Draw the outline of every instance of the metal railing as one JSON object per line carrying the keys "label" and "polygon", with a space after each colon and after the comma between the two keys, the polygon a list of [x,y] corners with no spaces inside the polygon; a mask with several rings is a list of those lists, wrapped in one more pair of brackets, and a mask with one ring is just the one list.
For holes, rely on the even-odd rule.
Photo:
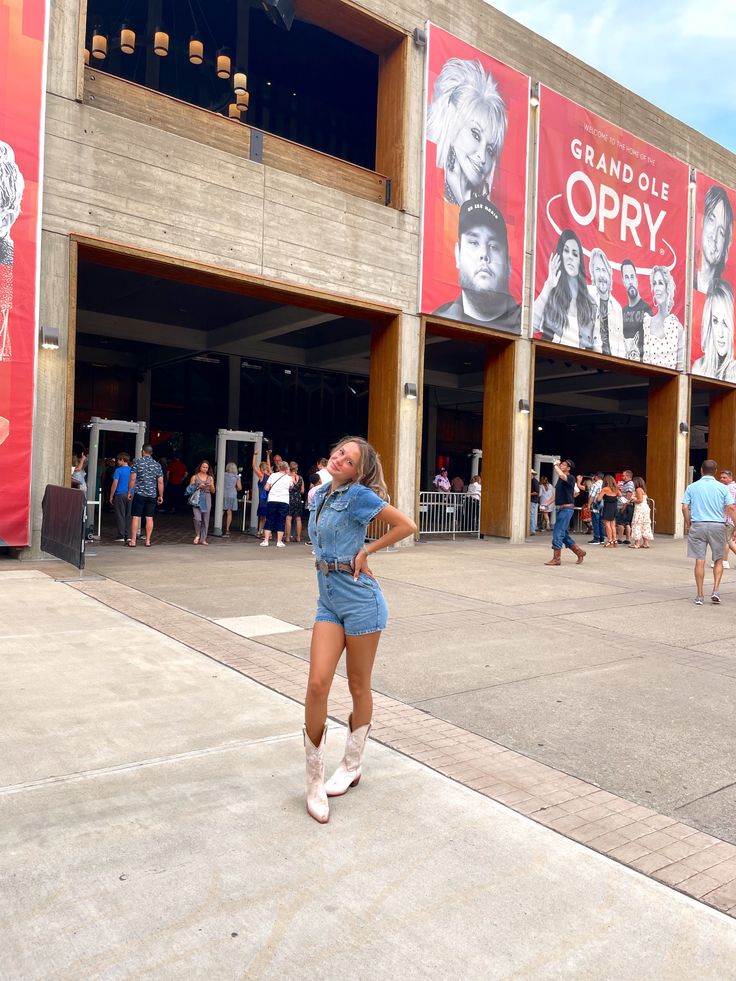
{"label": "metal railing", "polygon": [[453,540],[458,535],[465,535],[480,537],[480,500],[465,493],[422,491],[419,496],[419,535],[451,535]]}

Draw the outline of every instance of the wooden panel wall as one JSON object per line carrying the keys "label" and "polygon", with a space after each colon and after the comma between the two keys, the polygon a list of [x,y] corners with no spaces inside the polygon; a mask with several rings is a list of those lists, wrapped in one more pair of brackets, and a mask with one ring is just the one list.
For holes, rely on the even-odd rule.
{"label": "wooden panel wall", "polygon": [[368,430],[368,439],[380,454],[391,501],[396,502],[397,449],[398,445],[399,407],[402,395],[400,373],[400,318],[397,316],[386,324],[374,329],[371,344]]}
{"label": "wooden panel wall", "polygon": [[667,378],[653,378],[649,385],[646,479],[649,496],[655,500],[657,512],[656,527],[658,533],[675,534],[675,510],[679,505],[676,499],[676,476],[678,440],[685,438],[679,432],[679,422],[678,397],[679,381],[677,377]]}
{"label": "wooden panel wall", "polygon": [[736,390],[713,391],[710,399],[708,445],[708,457],[717,461],[719,467],[736,471]]}
{"label": "wooden panel wall", "polygon": [[513,425],[516,408],[514,404],[514,381],[517,342],[511,341],[504,344],[493,345],[487,349],[484,376],[483,431],[482,441],[483,459],[481,505],[481,533],[490,536],[511,537],[512,527],[512,481]]}
{"label": "wooden panel wall", "polygon": [[[250,152],[250,127],[239,122],[106,73],[96,68],[85,68],[84,102],[97,108],[247,159]],[[386,197],[386,177],[271,134],[263,133],[263,164],[383,205]],[[388,79],[387,91],[397,95],[396,74],[393,70]]]}
{"label": "wooden panel wall", "polygon": [[402,211],[405,205],[406,167],[406,143],[405,130],[408,107],[408,73],[411,41],[405,36],[402,41],[381,58],[379,79],[376,152],[376,169],[391,179],[391,205]]}

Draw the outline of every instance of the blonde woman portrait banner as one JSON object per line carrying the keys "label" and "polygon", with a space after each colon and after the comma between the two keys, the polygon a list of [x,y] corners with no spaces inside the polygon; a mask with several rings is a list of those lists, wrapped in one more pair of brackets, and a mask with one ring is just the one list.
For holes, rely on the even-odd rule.
{"label": "blonde woman portrait banner", "polygon": [[692,337],[691,360],[693,374],[736,384],[736,369],[734,319],[734,286],[736,282],[736,251],[733,247],[733,228],[736,209],[736,191],[717,182],[700,172],[696,179],[695,227],[695,250],[692,303]]}
{"label": "blonde woman portrait banner", "polygon": [[530,78],[435,26],[429,24],[426,115],[421,310],[425,313],[518,334],[521,330]]}
{"label": "blonde woman portrait banner", "polygon": [[544,86],[540,90],[540,110],[534,298],[532,321],[533,336],[556,344],[683,371],[685,367],[685,288],[689,166]]}

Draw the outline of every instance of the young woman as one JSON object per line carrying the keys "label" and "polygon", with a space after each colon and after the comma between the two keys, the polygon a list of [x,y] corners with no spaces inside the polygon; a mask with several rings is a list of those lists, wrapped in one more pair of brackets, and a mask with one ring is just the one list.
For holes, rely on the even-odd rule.
{"label": "young woman", "polygon": [[588,293],[584,267],[584,258],[581,242],[573,230],[562,231],[554,253],[550,255],[547,279],[533,306],[533,332],[544,339],[581,349],[593,350],[593,334],[595,323],[595,306]]}
{"label": "young woman", "polygon": [[263,460],[257,466],[254,458],[252,465],[252,469],[258,479],[259,496],[257,504],[257,511],[258,523],[257,538],[263,538],[267,512],[267,503],[268,495],[265,488],[271,474],[270,455],[268,460]]}
{"label": "young woman", "polygon": [[208,546],[207,538],[212,502],[212,497],[215,491],[215,484],[211,472],[209,461],[202,460],[189,482],[190,488],[193,487],[192,494],[198,489],[200,493],[198,506],[192,508],[195,533],[194,545],[200,544]]}
{"label": "young woman", "polygon": [[303,479],[298,472],[298,462],[292,461],[289,466],[292,482],[289,492],[289,505],[285,525],[285,538],[287,542],[294,540],[291,534],[293,520],[296,530],[296,542],[301,543],[303,499],[305,489]]}
{"label": "young woman", "polygon": [[635,490],[634,497],[634,510],[631,525],[632,544],[628,547],[639,549],[649,549],[648,542],[654,539],[651,524],[651,515],[645,482],[642,477],[635,477],[633,481]]}
{"label": "young woman", "polygon": [[543,475],[540,479],[539,514],[540,520],[539,531],[551,531],[551,517],[554,506],[555,494],[555,489],[551,484],[547,476]]}
{"label": "young woman", "polygon": [[[306,754],[307,792],[307,811],[317,822],[326,823],[329,818],[329,796],[340,796],[360,781],[362,758],[372,716],[371,674],[381,632],[387,624],[387,604],[368,564],[368,556],[413,534],[417,530],[414,522],[388,503],[380,460],[373,447],[360,437],[346,437],[335,446],[327,465],[332,481],[319,487],[313,499],[308,531],[315,550],[319,596],[310,652],[310,669],[305,705],[304,741]],[[325,747],[328,698],[334,674],[344,649],[347,653],[347,676],[353,704],[345,754],[333,777],[325,784]],[[377,540],[364,545],[367,526],[379,514],[388,531]]]}
{"label": "young woman", "polygon": [[223,537],[231,537],[230,531],[233,515],[238,509],[237,493],[242,491],[242,484],[236,463],[230,462],[226,465],[224,479],[224,485],[223,508],[225,512],[225,526]]}
{"label": "young woman", "polygon": [[616,547],[616,514],[618,503],[619,490],[611,474],[607,474],[604,478],[602,488],[598,496],[598,502],[603,505],[602,517],[606,538],[603,547]]}
{"label": "young woman", "polygon": [[644,342],[643,351],[643,361],[648,364],[679,370],[684,369],[684,328],[675,314],[671,312],[674,306],[675,292],[675,282],[670,272],[665,266],[654,266],[651,272],[650,279],[653,301],[658,311],[652,316],[645,314],[642,320]]}
{"label": "young woman", "polygon": [[734,357],[734,293],[730,284],[722,280],[716,280],[707,294],[702,317],[701,344],[704,355],[693,363],[692,373],[732,383],[736,382],[736,361]]}

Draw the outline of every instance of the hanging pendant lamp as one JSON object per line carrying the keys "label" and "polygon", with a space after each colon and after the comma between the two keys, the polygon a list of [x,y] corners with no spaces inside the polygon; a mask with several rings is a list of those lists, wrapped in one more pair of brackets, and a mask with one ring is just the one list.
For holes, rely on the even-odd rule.
{"label": "hanging pendant lamp", "polygon": [[101,60],[107,56],[108,48],[108,40],[107,36],[103,34],[101,29],[98,25],[93,32],[91,53],[93,58]]}
{"label": "hanging pendant lamp", "polygon": [[121,52],[127,55],[131,55],[135,52],[136,35],[135,31],[129,27],[127,23],[123,23],[121,27],[120,36],[120,48]]}
{"label": "hanging pendant lamp", "polygon": [[164,30],[157,28],[154,34],[154,52],[157,56],[164,57],[168,55],[169,51],[169,34]]}
{"label": "hanging pendant lamp", "polygon": [[247,75],[241,71],[236,71],[233,76],[233,90],[236,95],[244,95],[247,91]]}
{"label": "hanging pendant lamp", "polygon": [[216,64],[216,73],[218,78],[225,79],[229,79],[231,72],[231,59],[225,48],[221,48],[217,51]]}
{"label": "hanging pendant lamp", "polygon": [[199,34],[195,32],[190,38],[189,47],[189,58],[191,64],[200,65],[204,62],[204,44]]}

